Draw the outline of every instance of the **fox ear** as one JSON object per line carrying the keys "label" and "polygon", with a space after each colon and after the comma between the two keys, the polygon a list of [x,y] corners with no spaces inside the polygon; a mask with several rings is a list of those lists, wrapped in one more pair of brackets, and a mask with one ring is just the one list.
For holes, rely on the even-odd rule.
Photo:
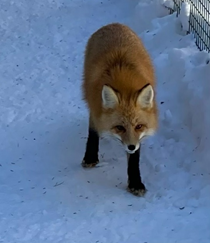
{"label": "fox ear", "polygon": [[154,93],[153,89],[151,85],[147,85],[147,86],[143,88],[139,94],[137,99],[137,103],[143,108],[151,108],[153,107],[153,103]]}
{"label": "fox ear", "polygon": [[102,104],[104,108],[113,108],[119,103],[118,98],[114,90],[110,87],[106,85],[104,85],[102,91]]}

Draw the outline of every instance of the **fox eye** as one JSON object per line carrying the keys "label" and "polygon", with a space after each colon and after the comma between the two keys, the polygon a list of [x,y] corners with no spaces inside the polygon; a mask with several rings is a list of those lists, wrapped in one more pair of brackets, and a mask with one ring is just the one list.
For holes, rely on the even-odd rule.
{"label": "fox eye", "polygon": [[140,130],[141,129],[143,125],[142,124],[138,124],[135,128],[136,130]]}
{"label": "fox eye", "polygon": [[116,129],[121,132],[125,132],[126,130],[123,126],[119,125],[115,126]]}

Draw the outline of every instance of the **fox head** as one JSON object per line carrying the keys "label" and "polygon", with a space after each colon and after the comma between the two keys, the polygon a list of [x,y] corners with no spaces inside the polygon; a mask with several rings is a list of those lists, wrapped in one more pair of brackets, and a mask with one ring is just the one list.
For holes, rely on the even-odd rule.
{"label": "fox head", "polygon": [[154,91],[152,86],[149,83],[140,90],[133,93],[133,94],[126,98],[121,94],[108,85],[104,85],[102,89],[102,101],[103,113],[101,117],[101,124],[103,128],[101,128],[103,131],[117,138],[124,146],[126,151],[130,154],[134,153],[139,148],[141,140],[145,137],[154,134],[157,126],[157,117],[155,104],[154,97]]}

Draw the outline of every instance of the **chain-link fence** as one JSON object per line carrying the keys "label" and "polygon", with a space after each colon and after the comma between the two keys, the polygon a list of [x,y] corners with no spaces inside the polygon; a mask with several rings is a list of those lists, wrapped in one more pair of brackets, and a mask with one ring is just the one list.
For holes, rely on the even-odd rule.
{"label": "chain-link fence", "polygon": [[173,0],[174,2],[174,10],[177,11],[177,16],[178,14],[179,16],[183,1],[189,3],[190,7],[189,26],[189,31],[193,33],[195,37],[197,46],[201,50],[205,50],[209,52],[210,52],[210,0]]}

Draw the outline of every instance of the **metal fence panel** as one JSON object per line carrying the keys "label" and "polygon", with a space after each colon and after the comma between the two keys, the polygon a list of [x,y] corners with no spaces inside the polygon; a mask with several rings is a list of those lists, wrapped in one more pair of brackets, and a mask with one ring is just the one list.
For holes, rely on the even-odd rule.
{"label": "metal fence panel", "polygon": [[210,0],[173,0],[174,2],[174,11],[177,11],[177,17],[180,13],[181,6],[183,2],[188,2],[190,5],[190,10],[189,27],[189,31],[193,33],[195,37],[197,46],[201,50],[205,50],[209,52],[210,52]]}

